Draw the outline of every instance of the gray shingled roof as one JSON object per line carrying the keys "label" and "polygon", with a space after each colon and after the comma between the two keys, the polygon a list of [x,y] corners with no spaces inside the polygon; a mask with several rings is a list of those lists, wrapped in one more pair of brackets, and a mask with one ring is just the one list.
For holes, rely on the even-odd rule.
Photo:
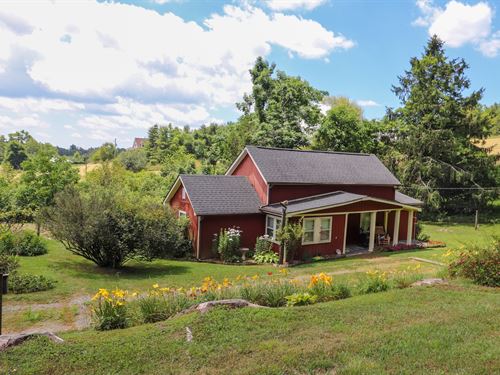
{"label": "gray shingled roof", "polygon": [[328,184],[351,185],[400,185],[400,183],[375,155],[369,154],[344,153],[315,151],[307,151],[247,146],[248,151],[268,183],[297,184]]}
{"label": "gray shingled roof", "polygon": [[423,205],[423,202],[419,200],[406,195],[396,190],[395,195],[395,201],[396,201],[402,204],[414,206],[419,206]]}
{"label": "gray shingled roof", "polygon": [[206,215],[218,215],[247,214],[260,213],[259,208],[261,204],[256,192],[246,177],[242,176],[197,175],[180,175],[180,178],[190,200],[196,214],[201,216]]}
{"label": "gray shingled roof", "polygon": [[[318,209],[324,207],[341,205],[357,201],[367,197],[366,195],[362,195],[339,191],[335,192],[329,193],[288,201],[287,213],[291,214],[304,211]],[[262,207],[262,211],[269,213],[282,215],[282,206],[278,203]]]}

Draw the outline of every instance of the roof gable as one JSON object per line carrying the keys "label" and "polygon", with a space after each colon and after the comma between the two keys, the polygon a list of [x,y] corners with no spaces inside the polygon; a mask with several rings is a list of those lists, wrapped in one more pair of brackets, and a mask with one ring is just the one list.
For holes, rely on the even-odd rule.
{"label": "roof gable", "polygon": [[227,174],[231,174],[247,153],[255,163],[266,182],[270,183],[291,184],[321,184],[344,185],[386,185],[391,186],[400,185],[400,183],[375,155],[369,154],[344,153],[317,151],[308,151],[248,146],[230,168]]}

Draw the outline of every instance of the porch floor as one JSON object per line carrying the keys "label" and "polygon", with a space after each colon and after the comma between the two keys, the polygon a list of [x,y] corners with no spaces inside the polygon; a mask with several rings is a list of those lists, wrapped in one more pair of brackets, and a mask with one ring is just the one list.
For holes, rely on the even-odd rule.
{"label": "porch floor", "polygon": [[357,255],[362,254],[369,253],[368,248],[366,247],[361,246],[357,245],[348,245],[347,244],[345,254],[346,252],[346,256]]}

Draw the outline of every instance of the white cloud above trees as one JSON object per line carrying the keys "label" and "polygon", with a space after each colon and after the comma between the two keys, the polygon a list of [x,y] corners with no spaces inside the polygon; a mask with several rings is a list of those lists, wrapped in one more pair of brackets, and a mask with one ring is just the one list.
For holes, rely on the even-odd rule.
{"label": "white cloud above trees", "polygon": [[472,5],[454,0],[449,1],[444,7],[440,7],[434,4],[432,0],[417,0],[416,4],[422,14],[412,23],[416,26],[426,27],[428,31],[429,35],[437,35],[451,47],[461,47],[467,44],[472,45],[486,56],[491,57],[497,56],[500,49],[500,32],[493,30],[493,25],[494,9],[486,2],[481,1]]}
{"label": "white cloud above trees", "polygon": [[269,8],[277,11],[294,10],[303,9],[307,10],[311,10],[320,6],[326,3],[326,0],[267,0],[266,2]]}
{"label": "white cloud above trees", "polygon": [[[40,0],[36,2],[9,2],[0,7],[0,116],[0,127],[8,129],[12,121],[6,121],[7,111],[1,112],[8,100],[13,107],[44,111],[44,115],[67,113],[75,113],[75,122],[81,127],[86,127],[94,136],[103,138],[119,129],[144,129],[154,123],[199,124],[209,121],[218,121],[211,114],[213,109],[233,105],[250,87],[248,71],[257,56],[268,56],[274,48],[281,48],[295,56],[305,59],[326,59],[334,50],[345,50],[354,46],[354,42],[310,19],[276,12],[269,13],[253,5],[226,5],[220,13],[214,13],[199,23],[186,20],[170,12],[163,13],[137,6],[111,2],[65,2]],[[95,121],[98,116],[103,122]]]}

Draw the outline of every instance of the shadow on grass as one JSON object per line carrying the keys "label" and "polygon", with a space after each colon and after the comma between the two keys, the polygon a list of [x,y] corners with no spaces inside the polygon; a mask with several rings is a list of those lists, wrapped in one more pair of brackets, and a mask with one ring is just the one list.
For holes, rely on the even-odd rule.
{"label": "shadow on grass", "polygon": [[151,277],[158,277],[170,275],[178,275],[188,273],[191,269],[185,265],[177,264],[173,261],[166,264],[139,262],[135,261],[125,265],[118,269],[100,267],[90,262],[76,262],[72,260],[57,260],[52,263],[51,268],[58,272],[68,272],[82,279],[100,279],[104,276],[125,278],[131,280],[140,280]]}

